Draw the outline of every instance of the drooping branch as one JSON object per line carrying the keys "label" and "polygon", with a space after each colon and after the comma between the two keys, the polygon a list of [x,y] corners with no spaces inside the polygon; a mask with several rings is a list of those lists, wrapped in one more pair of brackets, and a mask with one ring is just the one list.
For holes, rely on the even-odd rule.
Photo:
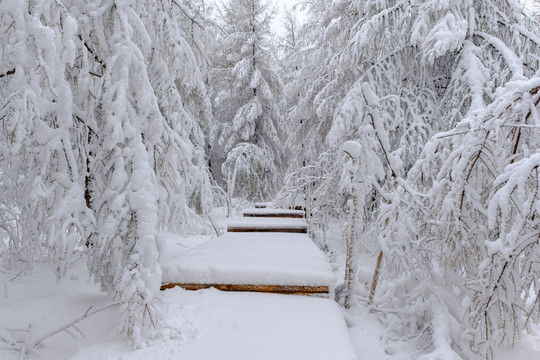
{"label": "drooping branch", "polygon": [[[106,65],[104,61],[100,59],[93,49],[91,49],[87,42],[83,39],[82,35],[78,35],[79,40],[80,39],[84,46],[87,50],[94,58],[94,60],[98,63],[105,69],[106,67]],[[94,76],[101,77],[100,75],[90,72],[90,74]]]}

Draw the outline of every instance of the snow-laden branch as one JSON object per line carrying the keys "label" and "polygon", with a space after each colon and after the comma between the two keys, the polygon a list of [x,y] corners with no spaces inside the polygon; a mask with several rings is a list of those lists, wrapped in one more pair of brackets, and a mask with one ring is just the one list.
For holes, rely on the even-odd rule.
{"label": "snow-laden branch", "polygon": [[523,61],[517,56],[515,52],[508,48],[505,43],[498,38],[495,37],[483,32],[475,32],[474,35],[482,38],[497,51],[498,51],[504,60],[505,63],[512,73],[512,78],[510,79],[514,81],[521,80],[525,80],[523,64]]}
{"label": "snow-laden branch", "polygon": [[[26,355],[29,351],[37,352],[37,348],[46,340],[55,335],[62,332],[65,332],[76,339],[78,339],[73,331],[84,337],[83,333],[77,326],[78,323],[98,313],[119,305],[116,303],[112,303],[93,310],[93,306],[89,307],[82,315],[54,329],[34,338],[34,332],[32,326],[27,329],[18,329],[0,328],[0,329],[8,333],[15,334],[15,339],[12,339],[11,336],[3,336],[0,332],[0,340],[10,346],[4,349],[22,352],[21,353],[20,359],[24,359]],[[24,340],[15,340],[19,336],[16,334],[24,334]]]}

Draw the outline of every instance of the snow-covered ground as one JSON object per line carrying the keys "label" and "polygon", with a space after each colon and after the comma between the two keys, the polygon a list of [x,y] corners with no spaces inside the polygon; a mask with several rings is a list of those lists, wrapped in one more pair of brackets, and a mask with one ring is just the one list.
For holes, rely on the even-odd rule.
{"label": "snow-covered ground", "polygon": [[[388,336],[374,315],[363,309],[345,315],[334,300],[286,295],[220,292],[214,289],[190,291],[175,288],[160,292],[159,307],[165,319],[163,329],[153,344],[143,349],[133,350],[125,339],[118,334],[119,312],[117,307],[110,308],[86,319],[77,324],[80,333],[72,328],[72,336],[65,332],[61,332],[44,340],[42,345],[27,355],[25,359],[86,360],[186,359],[191,360],[234,359],[307,359],[311,360],[324,359],[334,360],[347,359],[394,360],[416,359],[412,345],[406,343],[383,347],[381,343]],[[72,266],[68,277],[57,285],[52,265],[38,265],[33,275],[19,277],[13,281],[5,281],[3,274],[0,301],[0,360],[20,360],[20,352],[6,350],[7,342],[28,337],[31,342],[82,315],[90,308],[97,309],[109,304],[110,300],[88,279],[85,262],[81,259]],[[501,360],[536,360],[540,358],[540,336],[530,335],[515,349],[499,353]],[[186,250],[212,240],[209,236],[196,238],[176,238],[175,245]],[[12,332],[4,329],[27,329],[31,325],[30,332]],[[163,235],[170,240],[175,236]],[[367,264],[364,273],[369,273]]]}
{"label": "snow-covered ground", "polygon": [[[325,359],[357,359],[340,306],[330,299],[271,294],[221,292],[214,289],[191,291],[175,288],[161,292],[159,297],[160,307],[165,317],[165,327],[153,345],[143,349],[131,350],[126,340],[117,334],[118,312],[116,308],[106,310],[84,320],[77,325],[84,337],[78,331],[73,332],[78,340],[63,332],[49,338],[37,350],[39,354],[29,354],[26,359],[104,359],[188,359],[195,360],[218,359],[304,359],[308,360]],[[91,306],[98,308],[108,304],[108,299],[85,277],[85,266],[81,261],[72,270],[73,276],[56,285],[52,266],[40,265],[34,275],[20,278],[13,282],[6,283],[0,307],[0,328],[25,329],[32,325],[31,339],[36,339],[80,316]],[[19,352],[0,350],[0,358],[4,360],[19,359]],[[7,340],[15,334],[3,330],[1,334]]]}

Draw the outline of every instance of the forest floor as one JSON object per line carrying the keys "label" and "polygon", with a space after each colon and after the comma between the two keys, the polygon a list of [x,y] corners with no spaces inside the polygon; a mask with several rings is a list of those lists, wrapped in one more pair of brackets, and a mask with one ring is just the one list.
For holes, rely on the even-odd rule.
{"label": "forest floor", "polygon": [[[25,359],[83,360],[97,360],[180,359],[195,360],[310,359],[347,360],[359,359],[380,360],[415,359],[413,345],[405,343],[383,347],[382,343],[386,336],[384,328],[372,314],[362,308],[346,315],[332,299],[272,294],[222,292],[214,289],[191,291],[175,288],[159,292],[158,307],[164,316],[164,326],[153,343],[142,349],[133,350],[125,338],[118,334],[119,312],[117,307],[108,308],[77,323],[78,330],[59,333],[44,340],[41,346],[28,352]],[[28,337],[30,341],[61,327],[85,313],[89,308],[98,309],[110,303],[109,299],[89,277],[85,262],[83,257],[72,265],[69,276],[60,283],[56,282],[53,265],[38,265],[32,275],[21,276],[10,282],[0,273],[0,283],[4,285],[0,290],[0,360],[21,360],[21,351],[6,350],[7,342]],[[522,343],[514,349],[499,354],[501,360],[536,360],[540,358],[540,336],[527,336]],[[212,236],[187,238],[175,237],[178,244],[188,249],[211,240]],[[343,267],[333,266],[338,278],[342,275]],[[364,259],[366,269],[371,268],[371,259]],[[5,330],[7,329],[29,330],[22,332]]]}

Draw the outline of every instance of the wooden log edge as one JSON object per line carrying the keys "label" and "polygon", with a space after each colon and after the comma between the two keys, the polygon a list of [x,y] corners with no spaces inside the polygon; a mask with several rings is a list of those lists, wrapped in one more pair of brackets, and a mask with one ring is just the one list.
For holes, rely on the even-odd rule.
{"label": "wooden log edge", "polygon": [[307,227],[303,227],[293,228],[295,227],[287,228],[265,228],[245,227],[228,227],[227,231],[230,232],[267,232],[290,233],[307,233]]}
{"label": "wooden log edge", "polygon": [[329,286],[300,286],[278,285],[255,285],[233,284],[191,284],[171,283],[161,284],[161,291],[175,287],[180,287],[186,290],[198,290],[207,289],[212,287],[222,291],[252,292],[286,294],[299,295],[329,294]]}
{"label": "wooden log edge", "polygon": [[264,214],[254,213],[245,213],[244,212],[243,217],[254,217],[273,218],[304,218],[304,215],[300,214],[287,213],[285,212],[283,213],[268,213]]}

